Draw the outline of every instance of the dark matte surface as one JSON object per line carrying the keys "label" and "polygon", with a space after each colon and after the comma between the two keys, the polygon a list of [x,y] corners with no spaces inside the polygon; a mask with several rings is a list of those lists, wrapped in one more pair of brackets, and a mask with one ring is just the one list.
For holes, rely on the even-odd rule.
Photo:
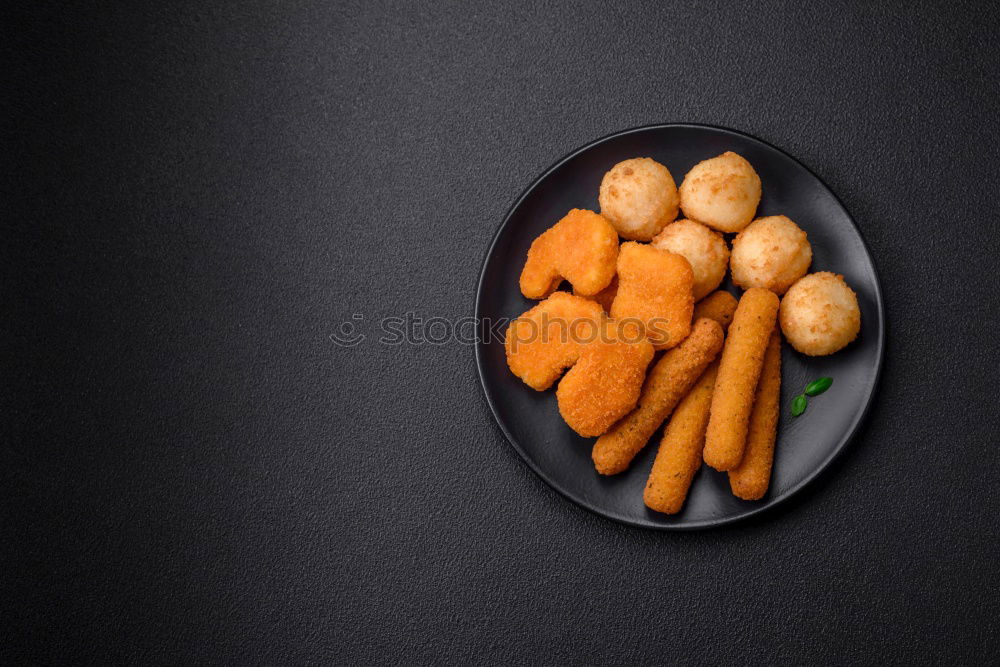
{"label": "dark matte surface", "polygon": [[[680,3],[618,6],[542,4],[521,12],[491,3],[434,5],[288,1],[279,5],[131,3],[97,13],[70,2],[5,17],[3,222],[0,552],[1,658],[49,661],[225,662],[682,663],[998,661],[998,637],[996,336],[997,280],[996,9],[984,3],[897,6]],[[527,182],[569,149],[621,128],[668,121],[695,121],[740,128],[788,150],[823,177],[857,219],[879,267],[890,321],[887,365],[870,420],[843,458],[798,498],[759,519],[714,532],[658,533],[621,526],[568,503],[534,475],[500,436],[479,390],[471,346],[336,348],[327,336],[353,313],[365,313],[364,327],[401,312],[454,317],[471,314],[477,273],[492,232]]]}
{"label": "dark matte surface", "polygon": [[[713,527],[765,511],[786,500],[810,483],[835,459],[860,428],[874,395],[885,352],[884,307],[875,268],[855,222],[830,190],[803,165],[779,149],[740,132],[705,125],[671,124],[625,130],[580,148],[540,175],[511,209],[491,245],[479,282],[476,307],[482,339],[477,346],[477,365],[488,402],[507,439],[539,475],[568,498],[604,516],[638,526],[661,529]],[[595,473],[592,457],[595,439],[579,437],[560,417],[555,391],[535,392],[509,371],[504,341],[489,334],[498,324],[514,320],[538,302],[524,298],[518,286],[528,249],[533,241],[574,206],[599,211],[598,194],[601,179],[611,166],[636,155],[654,158],[682,178],[697,162],[730,150],[749,160],[762,180],[763,192],[756,215],[788,215],[807,233],[813,253],[811,271],[837,271],[858,295],[862,326],[856,340],[839,354],[810,358],[782,345],[782,398],[773,471],[767,495],[757,502],[743,501],[733,495],[727,475],[703,465],[695,478],[681,513],[669,516],[646,508],[642,496],[663,434],[659,428],[626,471],[609,477]],[[800,418],[790,416],[788,404],[813,378],[836,377],[835,385]],[[741,292],[727,277],[722,286],[738,296]]]}

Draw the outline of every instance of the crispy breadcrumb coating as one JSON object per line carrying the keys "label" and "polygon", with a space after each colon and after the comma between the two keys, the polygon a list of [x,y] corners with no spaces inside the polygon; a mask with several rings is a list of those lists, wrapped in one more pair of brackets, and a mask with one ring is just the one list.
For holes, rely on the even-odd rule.
{"label": "crispy breadcrumb coating", "polygon": [[688,394],[676,408],[666,428],[644,492],[644,503],[651,509],[668,514],[674,514],[680,511],[686,498],[693,478],[702,462],[702,454],[712,395],[718,368],[718,361],[711,364]]}
{"label": "crispy breadcrumb coating", "polygon": [[750,418],[745,450],[741,464],[728,472],[730,485],[734,495],[745,500],[756,500],[762,498],[769,487],[780,407],[781,363],[781,336],[777,325],[773,330],[769,340]]}
{"label": "crispy breadcrumb coating", "polygon": [[599,214],[584,209],[573,209],[557,223],[534,240],[528,252],[527,260],[520,277],[520,288],[525,297],[535,299],[545,298],[558,288],[563,279],[568,280],[581,295],[593,295],[607,287],[615,274],[618,249],[618,236],[611,224]]}
{"label": "crispy breadcrumb coating", "polygon": [[581,345],[570,333],[570,327],[596,326],[602,319],[601,307],[592,301],[571,295],[565,292],[556,292],[512,322],[506,332],[505,341],[507,362],[512,372],[534,389],[540,391],[548,389],[562,375],[565,370],[577,362],[581,353]]}
{"label": "crispy breadcrumb coating", "polygon": [[583,437],[601,435],[620,418],[634,408],[639,396],[647,368],[653,356],[652,346],[636,327],[629,327],[608,318],[596,302],[564,292],[557,292],[513,321],[504,336],[508,367],[530,387],[539,391],[547,389],[568,369],[556,392],[560,412],[567,424]]}
{"label": "crispy breadcrumb coating", "polygon": [[777,296],[771,291],[761,288],[752,288],[743,294],[729,329],[726,343],[721,356],[720,367],[713,396],[704,452],[704,459],[707,464],[720,471],[728,471],[738,466],[743,456],[749,419],[768,341],[775,324],[779,302]]}
{"label": "crispy breadcrumb coating", "polygon": [[657,249],[649,245],[626,241],[621,247],[618,259],[618,289],[610,314],[617,319],[637,319],[645,325],[647,335],[657,350],[668,349],[678,344],[690,333],[693,310],[693,298],[692,291],[693,277],[690,265],[682,256]]}
{"label": "crispy breadcrumb coating", "polygon": [[566,374],[560,382],[556,392],[560,413],[567,424],[580,435],[586,437],[598,436],[604,433],[619,419],[633,409],[638,401],[646,371],[653,356],[652,346],[634,333],[631,337],[620,335],[617,323],[609,319],[603,319],[604,335],[583,347],[579,360]]}
{"label": "crispy breadcrumb coating", "polygon": [[596,302],[603,308],[606,313],[610,314],[611,307],[618,290],[618,281],[616,274],[607,287],[595,294],[591,295],[582,295],[575,287],[572,294],[584,297]]}

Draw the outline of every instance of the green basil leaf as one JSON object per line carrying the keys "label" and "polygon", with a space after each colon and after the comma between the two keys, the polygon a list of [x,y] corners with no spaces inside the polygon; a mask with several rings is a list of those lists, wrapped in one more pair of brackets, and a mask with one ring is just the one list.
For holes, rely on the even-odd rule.
{"label": "green basil leaf", "polygon": [[831,386],[833,382],[833,379],[829,377],[822,377],[812,382],[805,388],[804,393],[809,396],[816,396],[828,390]]}
{"label": "green basil leaf", "polygon": [[807,399],[805,395],[798,395],[793,400],[791,404],[791,413],[793,417],[798,417],[805,412],[807,405]]}

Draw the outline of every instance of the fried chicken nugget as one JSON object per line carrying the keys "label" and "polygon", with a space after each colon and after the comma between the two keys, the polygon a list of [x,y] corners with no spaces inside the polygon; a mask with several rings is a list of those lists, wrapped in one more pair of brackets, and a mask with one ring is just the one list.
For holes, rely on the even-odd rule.
{"label": "fried chicken nugget", "polygon": [[759,500],[768,489],[772,467],[780,405],[781,365],[781,338],[779,327],[775,326],[768,343],[764,358],[763,367],[756,392],[755,402],[751,413],[744,455],[740,465],[729,471],[729,481],[734,495],[745,500]]}
{"label": "fried chicken nugget", "polygon": [[582,295],[593,295],[607,287],[615,274],[618,251],[618,236],[613,226],[602,216],[589,210],[573,209],[557,223],[534,240],[528,252],[527,260],[520,276],[520,289],[526,298],[541,299],[551,295],[565,278]]}
{"label": "fried chicken nugget", "polygon": [[703,317],[715,320],[721,325],[725,332],[732,321],[738,302],[734,296],[725,290],[720,290],[710,294],[694,305],[693,321]]}
{"label": "fried chicken nugget", "polygon": [[581,353],[581,346],[575,338],[569,335],[571,326],[579,328],[589,323],[596,327],[603,317],[600,306],[592,301],[563,292],[556,292],[514,320],[506,331],[505,342],[507,363],[512,372],[533,389],[540,391],[548,389],[567,369],[577,362]]}
{"label": "fried chicken nugget", "polygon": [[690,334],[693,309],[693,273],[690,265],[684,257],[649,245],[631,242],[621,244],[617,262],[619,287],[611,309],[611,316],[616,319],[634,318],[643,321],[647,334],[657,351],[674,347]]}
{"label": "fried chicken nugget", "polygon": [[711,364],[685,398],[679,403],[666,428],[644,492],[644,503],[651,509],[668,514],[674,514],[680,511],[685,501],[693,478],[701,464],[706,429],[713,390],[718,368],[718,360]]}
{"label": "fried chicken nugget", "polygon": [[736,310],[721,357],[720,366],[713,396],[704,452],[704,459],[707,464],[720,471],[728,471],[738,466],[743,457],[749,419],[769,337],[775,325],[779,303],[777,296],[769,290],[762,288],[751,288],[744,293]]}
{"label": "fried chicken nugget", "polygon": [[618,290],[618,279],[616,274],[612,279],[608,286],[595,294],[591,295],[583,295],[574,287],[573,294],[577,296],[581,296],[587,298],[600,304],[604,311],[610,314],[611,307]]}
{"label": "fried chicken nugget", "polygon": [[636,331],[631,336],[623,335],[619,323],[606,318],[601,323],[604,334],[592,342],[583,344],[583,350],[578,362],[569,370],[560,382],[556,392],[560,413],[567,424],[580,435],[586,437],[598,436],[604,433],[619,419],[633,409],[638,401],[648,365],[653,357],[653,346]]}
{"label": "fried chicken nugget", "polygon": [[584,437],[600,435],[635,406],[653,351],[651,344],[635,330],[609,319],[595,302],[563,292],[556,292],[512,322],[505,337],[507,363],[512,372],[533,389],[541,391],[549,388],[567,368],[571,369],[560,382],[556,393],[560,412],[569,426]]}
{"label": "fried chicken nugget", "polygon": [[696,322],[690,335],[680,345],[666,353],[649,371],[636,408],[596,441],[592,454],[596,470],[601,474],[610,475],[624,471],[677,404],[688,392],[707,367],[718,355],[723,345],[723,332],[718,323],[706,318]]}

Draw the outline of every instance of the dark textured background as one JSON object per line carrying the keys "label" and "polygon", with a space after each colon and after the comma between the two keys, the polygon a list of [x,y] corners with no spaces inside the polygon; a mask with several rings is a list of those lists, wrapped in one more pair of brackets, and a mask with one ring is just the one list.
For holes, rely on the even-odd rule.
{"label": "dark textured background", "polygon": [[[66,6],[4,11],[2,345],[0,476],[0,658],[49,661],[533,663],[998,660],[998,446],[995,386],[997,305],[997,16],[988,5],[900,3],[896,8],[820,3],[537,4],[522,9],[486,4],[314,3],[295,0],[268,7],[249,3],[136,4],[98,11]],[[862,228],[881,273],[889,323],[887,363],[872,415],[850,451],[802,496],[756,520],[721,530],[683,534],[648,533],[593,516],[545,487],[502,439],[480,393],[471,346],[335,348],[327,336],[355,311],[373,321],[409,310],[426,317],[471,315],[477,274],[489,241],[507,209],[534,177],[564,153],[599,136],[632,126],[672,120],[720,124],[755,134],[801,158],[837,192]]]}

